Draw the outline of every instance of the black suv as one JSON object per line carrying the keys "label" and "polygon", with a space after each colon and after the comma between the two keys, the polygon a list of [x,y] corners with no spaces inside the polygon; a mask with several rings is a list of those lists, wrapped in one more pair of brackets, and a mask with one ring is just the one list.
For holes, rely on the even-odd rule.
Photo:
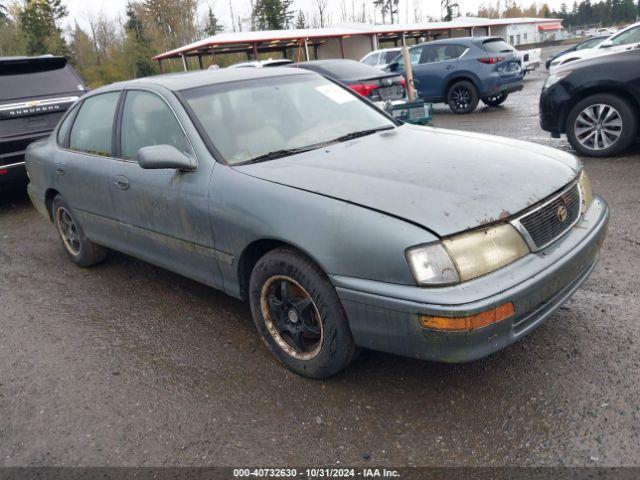
{"label": "black suv", "polygon": [[588,156],[602,157],[616,155],[628,148],[636,139],[639,133],[640,95],[640,48],[634,48],[628,51],[604,55],[567,64],[548,77],[540,97],[540,119],[541,127],[556,137],[565,132],[573,148],[581,154]]}
{"label": "black suv", "polygon": [[0,57],[0,185],[21,181],[27,177],[24,165],[24,151],[30,143],[49,135],[63,114],[86,90],[85,83],[63,57],[43,56],[39,57]]}

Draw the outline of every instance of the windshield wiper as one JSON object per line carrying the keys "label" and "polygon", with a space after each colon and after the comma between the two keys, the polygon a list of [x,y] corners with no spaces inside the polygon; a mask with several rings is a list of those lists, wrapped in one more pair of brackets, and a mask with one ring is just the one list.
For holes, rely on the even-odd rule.
{"label": "windshield wiper", "polygon": [[386,127],[381,127],[370,129],[353,132],[343,135],[327,142],[327,144],[336,143],[342,142],[361,137],[382,131],[393,129],[396,127],[394,126],[384,126]]}
{"label": "windshield wiper", "polygon": [[263,154],[243,162],[239,163],[239,165],[243,165],[252,164],[275,159],[284,157],[313,150],[322,147],[324,144],[315,145],[292,149],[285,149],[277,150]]}
{"label": "windshield wiper", "polygon": [[381,131],[388,130],[395,128],[394,126],[385,126],[376,128],[353,132],[341,136],[334,139],[298,148],[277,150],[263,154],[238,164],[239,165],[245,165],[252,164],[284,157],[317,149],[336,143],[342,142],[368,135]]}

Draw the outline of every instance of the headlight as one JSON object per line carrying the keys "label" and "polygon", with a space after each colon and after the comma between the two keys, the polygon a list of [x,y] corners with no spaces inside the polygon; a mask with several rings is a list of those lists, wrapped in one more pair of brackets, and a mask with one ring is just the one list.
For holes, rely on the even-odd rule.
{"label": "headlight", "polygon": [[555,73],[550,74],[547,79],[544,85],[544,89],[550,88],[552,86],[573,72],[569,70],[565,70],[567,71],[563,71]]}
{"label": "headlight", "polygon": [[423,286],[438,286],[449,285],[470,280],[492,272],[515,261],[529,253],[529,249],[521,236],[513,226],[506,223],[484,229],[455,236],[438,243],[413,248],[407,251],[407,257],[416,282]]}
{"label": "headlight", "polygon": [[418,284],[424,286],[441,286],[459,283],[460,279],[458,272],[451,258],[440,242],[412,248],[407,251],[407,259],[412,272],[415,279]]}
{"label": "headlight", "polygon": [[583,169],[579,178],[578,185],[580,190],[581,196],[581,213],[584,214],[588,209],[590,207],[593,200],[592,189],[589,178]]}

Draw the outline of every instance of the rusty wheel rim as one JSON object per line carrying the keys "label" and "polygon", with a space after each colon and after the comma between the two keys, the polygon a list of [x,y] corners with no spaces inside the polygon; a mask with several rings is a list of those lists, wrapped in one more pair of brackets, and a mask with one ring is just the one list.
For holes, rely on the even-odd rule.
{"label": "rusty wheel rim", "polygon": [[73,255],[76,256],[80,254],[80,237],[77,226],[68,211],[63,207],[58,207],[56,211],[56,222],[60,236],[66,249]]}
{"label": "rusty wheel rim", "polygon": [[267,329],[280,348],[292,357],[301,360],[309,360],[317,356],[322,347],[324,336],[323,327],[320,314],[310,294],[295,280],[287,276],[278,275],[269,278],[262,287],[260,296],[261,310]]}

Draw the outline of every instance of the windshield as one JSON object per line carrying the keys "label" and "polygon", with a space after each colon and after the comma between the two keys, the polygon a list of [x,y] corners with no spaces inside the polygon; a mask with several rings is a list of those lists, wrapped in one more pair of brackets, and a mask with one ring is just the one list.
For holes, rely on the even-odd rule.
{"label": "windshield", "polygon": [[613,46],[617,46],[630,44],[640,42],[640,26],[637,26],[621,33],[616,36],[611,38],[611,43]]}
{"label": "windshield", "polygon": [[605,39],[608,37],[597,37],[599,38],[592,39],[584,42],[580,44],[576,47],[576,50],[589,49],[593,48],[599,44]]}
{"label": "windshield", "polygon": [[394,127],[392,120],[357,98],[356,94],[314,74],[265,78],[200,87],[181,92],[213,144],[231,165],[249,161],[273,152],[303,149],[328,142],[349,134],[369,130]]}

